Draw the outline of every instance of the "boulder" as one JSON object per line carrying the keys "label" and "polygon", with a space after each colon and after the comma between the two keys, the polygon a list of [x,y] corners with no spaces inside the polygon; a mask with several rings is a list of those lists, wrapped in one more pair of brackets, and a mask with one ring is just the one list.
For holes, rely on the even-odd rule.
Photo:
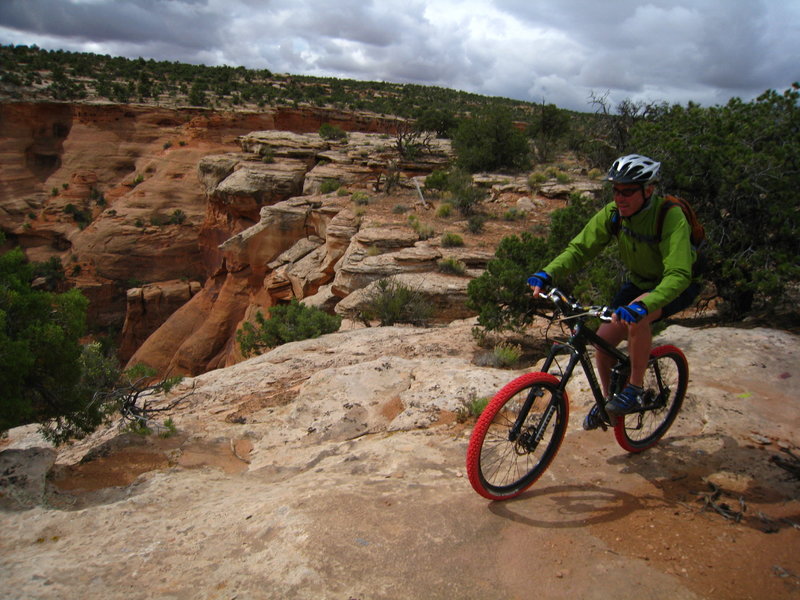
{"label": "boulder", "polygon": [[303,187],[303,194],[308,195],[321,193],[321,188],[326,181],[336,181],[342,186],[349,186],[356,185],[363,186],[376,177],[376,171],[368,166],[353,164],[331,163],[324,163],[316,166],[307,173]]}
{"label": "boulder", "polygon": [[409,229],[388,227],[384,228],[375,227],[362,230],[354,237],[338,268],[333,284],[333,293],[342,298],[376,280],[404,272],[436,270],[437,262],[442,256],[440,251],[424,242],[419,242],[417,234]]}
{"label": "boulder", "polygon": [[235,218],[240,217],[256,221],[261,207],[279,202],[302,193],[306,170],[304,161],[289,159],[282,159],[271,163],[244,162],[239,164],[231,174],[218,184],[210,198],[212,202],[220,203],[225,207],[225,211]]}
{"label": "boulder", "polygon": [[273,131],[257,131],[249,133],[238,138],[239,143],[244,151],[259,156],[264,156],[270,154],[275,157],[284,157],[302,159],[309,165],[313,165],[318,154],[330,148],[330,143],[315,133],[296,133],[289,131]]}
{"label": "boulder", "polygon": [[[459,319],[473,317],[475,313],[466,308],[467,292],[467,287],[471,278],[444,274],[435,272],[413,273],[404,272],[399,274],[391,276],[390,279],[415,291],[424,296],[429,303],[434,307],[433,322],[446,323]],[[373,296],[376,290],[377,280],[360,289],[353,292],[339,302],[335,308],[335,313],[352,320],[358,320],[358,314],[363,309]]]}

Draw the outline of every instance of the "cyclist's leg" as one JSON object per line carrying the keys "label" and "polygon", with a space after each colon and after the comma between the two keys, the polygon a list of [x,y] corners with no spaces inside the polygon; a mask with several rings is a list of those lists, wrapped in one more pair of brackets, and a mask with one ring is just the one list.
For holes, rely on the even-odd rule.
{"label": "cyclist's leg", "polygon": [[[614,347],[628,337],[628,330],[624,323],[618,322],[605,322],[598,329],[596,334]],[[615,359],[598,348],[595,360],[604,396],[608,396],[610,377],[610,372],[615,363]],[[646,292],[629,282],[625,282],[613,299],[610,305],[612,309],[629,304]]]}
{"label": "cyclist's leg", "polygon": [[[595,360],[600,381],[604,396],[608,395],[610,380],[610,373],[615,363],[615,358],[598,348],[596,348],[596,356]],[[598,328],[597,332],[598,336],[615,348],[628,335],[624,324],[619,323],[604,323]]]}
{"label": "cyclist's leg", "polygon": [[[699,283],[693,281],[679,296],[664,307],[651,312],[639,322],[628,326],[628,350],[631,362],[630,383],[639,387],[643,385],[644,375],[648,366],[652,342],[652,323],[670,316],[687,308],[693,303],[700,291],[701,287]],[[635,299],[640,300],[647,293],[645,293]]]}
{"label": "cyclist's leg", "polygon": [[643,387],[644,375],[647,369],[652,342],[652,331],[651,324],[661,318],[662,309],[658,309],[648,314],[639,322],[626,325],[627,329],[628,343],[628,353],[630,358],[631,364],[629,383],[638,387]]}

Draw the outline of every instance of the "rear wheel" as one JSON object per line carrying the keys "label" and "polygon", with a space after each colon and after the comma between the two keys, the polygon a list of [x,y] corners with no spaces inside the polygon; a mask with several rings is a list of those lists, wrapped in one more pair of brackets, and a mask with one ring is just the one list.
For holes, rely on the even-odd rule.
{"label": "rear wheel", "polygon": [[688,384],[688,363],[682,352],[676,346],[666,345],[652,349],[644,383],[646,407],[651,406],[645,410],[619,417],[614,428],[616,440],[622,448],[629,452],[638,453],[655,445],[671,426],[681,408]]}
{"label": "rear wheel", "polygon": [[519,495],[534,483],[546,469],[556,454],[562,442],[568,422],[568,399],[566,393],[558,393],[559,380],[552,375],[538,372],[524,375],[510,382],[494,396],[478,419],[470,439],[467,454],[467,470],[471,484],[478,494],[491,500],[504,500]]}

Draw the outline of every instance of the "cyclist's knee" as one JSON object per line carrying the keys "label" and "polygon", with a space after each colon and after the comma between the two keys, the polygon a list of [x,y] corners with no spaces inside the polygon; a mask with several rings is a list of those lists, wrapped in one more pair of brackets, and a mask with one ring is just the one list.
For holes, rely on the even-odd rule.
{"label": "cyclist's knee", "polygon": [[612,346],[616,347],[622,340],[627,338],[628,333],[625,325],[621,322],[607,322],[602,324],[601,324],[597,331],[597,335]]}

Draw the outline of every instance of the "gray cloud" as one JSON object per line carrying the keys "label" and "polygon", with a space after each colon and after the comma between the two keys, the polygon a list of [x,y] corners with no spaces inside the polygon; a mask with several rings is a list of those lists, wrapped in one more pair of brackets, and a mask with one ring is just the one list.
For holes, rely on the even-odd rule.
{"label": "gray cloud", "polygon": [[612,3],[581,0],[4,0],[0,1],[0,43],[12,43],[195,63],[240,65],[282,72],[438,85],[493,95],[548,102],[579,110],[590,110],[587,99],[591,91],[609,92],[609,98],[679,102],[723,103],[733,95],[749,99],[770,87],[783,89],[800,77],[796,56],[800,56],[800,2],[753,0],[616,0]]}

